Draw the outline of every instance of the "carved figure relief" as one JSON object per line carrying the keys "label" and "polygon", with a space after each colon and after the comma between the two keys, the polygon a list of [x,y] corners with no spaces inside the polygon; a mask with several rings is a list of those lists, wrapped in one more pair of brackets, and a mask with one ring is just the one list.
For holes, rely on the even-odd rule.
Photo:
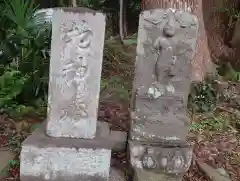
{"label": "carved figure relief", "polygon": [[166,10],[162,9],[143,11],[140,17],[135,77],[134,82],[134,91],[133,104],[131,118],[132,117],[130,149],[131,164],[134,169],[140,169],[145,170],[149,173],[153,172],[160,175],[172,175],[176,176],[180,175],[188,170],[190,166],[192,157],[192,150],[188,145],[186,141],[189,121],[187,114],[187,98],[190,87],[191,65],[197,38],[198,24],[197,19],[190,13],[179,10],[170,9]]}
{"label": "carved figure relief", "polygon": [[143,168],[149,171],[158,173],[160,172],[164,172],[174,174],[176,174],[184,172],[189,168],[191,164],[192,154],[192,149],[188,147],[184,147],[182,148],[178,147],[174,148],[175,147],[170,147],[164,146],[166,147],[158,146],[145,146],[137,144],[132,144],[130,145],[131,149],[130,153],[132,158],[132,164],[138,168]]}
{"label": "carved figure relief", "polygon": [[[88,28],[87,24],[84,20],[81,24],[77,24],[73,22],[72,26],[69,30],[64,23],[60,30],[61,32],[61,37],[64,42],[63,52],[61,58],[62,65],[61,66],[62,68],[60,72],[61,76],[59,78],[62,83],[62,87],[60,90],[63,97],[68,98],[66,101],[67,104],[62,109],[62,115],[59,117],[62,119],[71,119],[78,120],[83,117],[87,117],[88,115],[87,111],[86,98],[89,92],[87,86],[86,79],[89,75],[89,71],[87,59],[90,54],[91,39],[93,35],[92,31]],[[66,89],[74,91],[63,91]],[[64,93],[69,94],[64,96]]]}
{"label": "carved figure relief", "polygon": [[[145,152],[141,157],[143,168],[157,172],[161,172],[174,173],[174,174],[183,172],[187,170],[189,168],[188,159],[192,159],[187,157],[187,154],[189,154],[189,150],[184,148],[183,149],[179,148],[174,149],[168,148],[157,148],[152,147],[152,148],[146,148]],[[152,149],[152,152],[147,151],[150,149]]]}
{"label": "carved figure relief", "polygon": [[162,17],[155,20],[150,18],[145,18],[145,21],[152,24],[157,27],[160,25],[162,26],[159,29],[161,36],[157,38],[153,44],[153,47],[157,56],[155,67],[153,67],[153,71],[155,79],[154,81],[146,93],[146,96],[152,99],[157,99],[164,95],[169,94],[175,94],[175,87],[170,84],[171,79],[176,75],[176,70],[175,65],[177,61],[177,57],[174,53],[174,47],[173,47],[176,42],[172,41],[177,34],[181,28],[185,28],[196,25],[196,20],[188,13],[178,10],[170,9],[160,16]]}

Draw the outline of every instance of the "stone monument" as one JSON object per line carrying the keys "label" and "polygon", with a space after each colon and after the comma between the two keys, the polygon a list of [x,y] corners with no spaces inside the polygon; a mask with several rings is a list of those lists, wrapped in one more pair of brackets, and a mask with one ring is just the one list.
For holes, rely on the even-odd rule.
{"label": "stone monument", "polygon": [[[20,177],[21,181],[32,181],[36,180],[47,181],[107,181],[109,177],[110,169],[111,149],[114,144],[110,139],[114,133],[110,132],[107,124],[101,123],[97,123],[97,116],[100,85],[105,29],[105,15],[85,8],[58,8],[54,10],[52,21],[52,38],[50,68],[49,87],[48,114],[47,120],[43,125],[24,141],[22,145],[20,171]],[[113,172],[115,176],[110,178],[116,178],[117,172]]]}
{"label": "stone monument", "polygon": [[192,149],[188,145],[186,141],[189,119],[187,115],[187,102],[190,89],[192,70],[191,65],[195,49],[198,30],[198,21],[196,17],[190,13],[185,11],[173,9],[155,9],[142,12],[140,15],[136,63],[135,75],[131,107],[131,130],[129,143],[130,159],[134,174],[134,180],[149,181],[177,181],[181,180],[183,175],[190,167],[192,156]]}

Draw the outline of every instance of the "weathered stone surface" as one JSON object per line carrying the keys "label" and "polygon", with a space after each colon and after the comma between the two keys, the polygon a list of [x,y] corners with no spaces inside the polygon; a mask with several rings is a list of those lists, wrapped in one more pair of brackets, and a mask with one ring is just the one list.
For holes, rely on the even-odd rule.
{"label": "weathered stone surface", "polygon": [[157,146],[147,145],[143,145],[145,144],[130,141],[129,144],[130,150],[131,164],[134,168],[135,169],[141,169],[146,170],[150,172],[160,173],[171,174],[180,174],[186,172],[189,168],[191,164],[192,156],[192,150],[191,148],[186,146],[184,147],[170,147],[162,145],[163,146],[155,145]]}
{"label": "weathered stone surface", "polygon": [[51,51],[50,72],[49,95],[49,106],[48,115],[47,134],[52,137],[88,138],[86,139],[94,138],[96,131],[97,114],[100,86],[100,77],[101,73],[103,49],[105,29],[105,17],[103,14],[84,8],[65,8],[63,9],[56,9],[53,14],[52,21],[52,40]]}
{"label": "weathered stone surface", "polygon": [[146,170],[139,169],[135,169],[134,172],[134,181],[181,181],[183,175],[168,175],[161,173],[156,173],[150,172]]}
{"label": "weathered stone surface", "polygon": [[189,119],[187,115],[187,105],[190,88],[192,72],[192,60],[194,56],[198,29],[198,22],[197,18],[188,12],[172,9],[156,9],[142,12],[140,16],[136,64],[131,111],[131,129],[129,145],[130,159],[135,175],[134,179],[137,181],[180,181],[183,175],[190,167],[192,156],[192,149],[187,145],[186,140],[188,132]]}
{"label": "weathered stone surface", "polygon": [[192,69],[192,59],[194,55],[198,29],[198,22],[196,17],[189,13],[180,10],[168,9],[156,9],[142,12],[140,16],[136,64],[135,75],[133,90],[131,138],[132,140],[145,141],[162,142],[170,140],[177,143],[185,141],[187,133],[189,120],[187,116],[187,101],[190,88]]}
{"label": "weathered stone surface", "polygon": [[[170,119],[162,120],[161,119],[162,123],[157,122],[143,121],[140,120],[137,124],[133,129],[131,133],[131,138],[132,140],[136,140],[144,142],[149,142],[165,144],[170,145],[180,145],[185,144],[184,140],[185,141],[188,133],[188,129],[187,126],[184,126],[184,122],[182,125],[178,125],[174,124],[174,121],[180,121],[175,118],[176,119]],[[171,132],[168,131],[171,129]]]}
{"label": "weathered stone surface", "polygon": [[197,164],[198,162],[199,167],[207,176],[208,177],[213,181],[231,181],[230,177],[229,176],[224,169],[215,169],[207,164],[203,162],[198,161]]}
{"label": "weathered stone surface", "polygon": [[6,175],[7,177],[7,170],[9,165],[9,161],[14,159],[15,156],[8,150],[2,150],[4,151],[0,151],[0,180],[4,178]]}
{"label": "weathered stone surface", "polygon": [[165,97],[161,98],[156,101],[148,99],[139,99],[138,102],[137,109],[131,113],[132,122],[131,139],[141,141],[161,142],[162,143],[169,142],[179,144],[185,141],[187,136],[188,130],[189,119],[187,116],[187,108],[185,104],[183,99],[179,99],[172,97]]}
{"label": "weathered stone surface", "polygon": [[47,136],[44,131],[45,125],[41,125],[43,126],[37,130],[23,142],[22,146],[21,157],[21,165],[20,169],[21,181],[45,180],[58,181],[66,181],[64,180],[73,181],[87,181],[85,180],[93,181],[97,180],[101,181],[105,181],[108,179],[109,175],[111,152],[112,142],[107,139],[110,136],[104,137],[98,135],[102,132],[100,129],[105,126],[98,126],[97,133],[95,139],[89,140],[84,139],[62,138],[56,138]]}

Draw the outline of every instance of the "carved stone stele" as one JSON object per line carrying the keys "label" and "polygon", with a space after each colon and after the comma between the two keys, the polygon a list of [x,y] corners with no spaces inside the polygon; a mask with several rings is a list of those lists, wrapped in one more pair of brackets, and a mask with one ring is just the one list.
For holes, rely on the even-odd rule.
{"label": "carved stone stele", "polygon": [[188,130],[189,119],[187,115],[187,103],[191,80],[192,70],[192,60],[194,55],[198,29],[198,21],[195,16],[187,12],[181,10],[167,9],[156,9],[154,10],[145,11],[140,14],[138,38],[136,65],[131,108],[132,113],[131,117],[132,121],[131,128],[131,139],[139,141],[148,141],[165,143],[165,141],[180,144],[178,143],[185,142]]}
{"label": "carved stone stele", "polygon": [[198,30],[198,21],[196,17],[189,13],[181,10],[169,9],[155,9],[146,11],[140,14],[136,63],[135,74],[131,107],[131,128],[129,144],[130,158],[134,173],[134,179],[137,181],[180,181],[183,175],[190,167],[192,156],[192,149],[187,145],[186,140],[188,132],[189,119],[187,115],[187,108],[188,96],[190,89],[192,70],[192,60],[194,56]]}
{"label": "carved stone stele", "polygon": [[53,137],[60,137],[83,138],[91,139],[95,137],[100,85],[100,81],[102,65],[103,50],[105,29],[105,17],[103,14],[89,10],[83,9],[83,11],[76,12],[71,9],[72,13],[67,9],[56,9],[52,18],[52,39],[51,52],[50,71],[48,115],[47,134]]}

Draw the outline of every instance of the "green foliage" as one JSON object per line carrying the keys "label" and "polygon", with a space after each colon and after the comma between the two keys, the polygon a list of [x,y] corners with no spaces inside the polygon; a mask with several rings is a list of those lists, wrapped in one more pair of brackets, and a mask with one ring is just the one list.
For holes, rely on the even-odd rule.
{"label": "green foliage", "polygon": [[87,7],[93,9],[100,9],[102,7],[106,0],[79,0],[79,5],[85,7]]}
{"label": "green foliage", "polygon": [[8,70],[6,71],[5,71],[3,75],[0,76],[0,108],[2,108],[6,105],[9,105],[14,103],[16,99],[17,96],[22,93],[24,85],[27,81],[29,77],[27,76],[22,75],[20,71]]}
{"label": "green foliage", "polygon": [[39,128],[40,128],[41,124],[33,124],[32,126],[31,124],[30,131],[32,132]]}
{"label": "green foliage", "polygon": [[[5,0],[0,2],[2,9],[0,13],[0,37],[1,41],[0,46],[1,51],[0,54],[0,72],[2,85],[0,92],[0,109],[8,107],[8,110],[14,109],[18,112],[17,110],[27,110],[23,105],[32,103],[37,99],[46,97],[48,84],[48,77],[49,59],[51,31],[50,26],[46,26],[42,24],[43,17],[35,15],[37,8],[31,0]],[[6,71],[6,67],[10,67],[12,68]]]}
{"label": "green foliage", "polygon": [[24,142],[25,137],[24,139],[23,135],[19,134],[15,135],[17,134],[9,134],[8,137],[8,146],[12,152],[19,154],[21,150],[21,144],[23,140]]}
{"label": "green foliage", "polygon": [[127,84],[124,84],[125,81],[120,77],[118,76],[113,76],[109,79],[102,79],[101,82],[101,89],[108,89],[108,91],[110,91],[114,93],[114,95],[118,97],[119,99],[124,101],[129,100],[131,91]]}
{"label": "green foliage", "polygon": [[14,168],[18,168],[20,165],[20,161],[18,160],[9,160],[9,162],[8,162],[11,167]]}
{"label": "green foliage", "polygon": [[189,96],[189,102],[188,107],[194,112],[199,112],[201,113],[211,111],[215,106],[217,102],[217,92],[214,87],[212,81],[207,79],[208,80],[195,84],[193,84],[192,87],[191,93]]}
{"label": "green foliage", "polygon": [[33,15],[36,9],[36,7],[34,7],[34,5],[33,1],[17,0],[4,0],[5,4],[5,8],[3,12],[4,17],[13,23],[13,26],[15,26],[17,30],[18,33],[22,33],[22,35],[24,35],[28,36],[29,31],[26,31],[31,28],[35,28],[34,23],[33,25],[34,19]]}
{"label": "green foliage", "polygon": [[107,40],[105,43],[104,53],[103,72],[103,76],[105,77],[109,77],[113,75],[121,76],[126,78],[125,82],[129,81],[128,82],[132,81],[133,76],[134,72],[134,64],[136,53],[135,39],[127,39],[129,40],[125,46],[123,46],[118,42],[115,40]]}
{"label": "green foliage", "polygon": [[234,27],[235,23],[239,17],[240,16],[239,11],[239,9],[237,8],[228,8],[224,7],[222,8],[215,8],[215,10],[216,12],[225,13],[229,19],[228,25],[229,29],[232,29]]}
{"label": "green foliage", "polygon": [[199,123],[197,123],[191,124],[190,129],[194,131],[220,131],[225,129],[225,127],[226,129],[228,124],[227,122],[223,117],[219,116],[218,117],[208,118],[203,120]]}
{"label": "green foliage", "polygon": [[217,70],[218,70],[219,75],[221,75],[224,79],[229,81],[240,82],[240,72],[236,70],[234,70],[234,69],[231,65],[230,63],[222,63],[222,64],[218,66]]}
{"label": "green foliage", "polygon": [[124,45],[137,45],[137,38],[134,38],[130,39],[125,39],[124,41]]}

